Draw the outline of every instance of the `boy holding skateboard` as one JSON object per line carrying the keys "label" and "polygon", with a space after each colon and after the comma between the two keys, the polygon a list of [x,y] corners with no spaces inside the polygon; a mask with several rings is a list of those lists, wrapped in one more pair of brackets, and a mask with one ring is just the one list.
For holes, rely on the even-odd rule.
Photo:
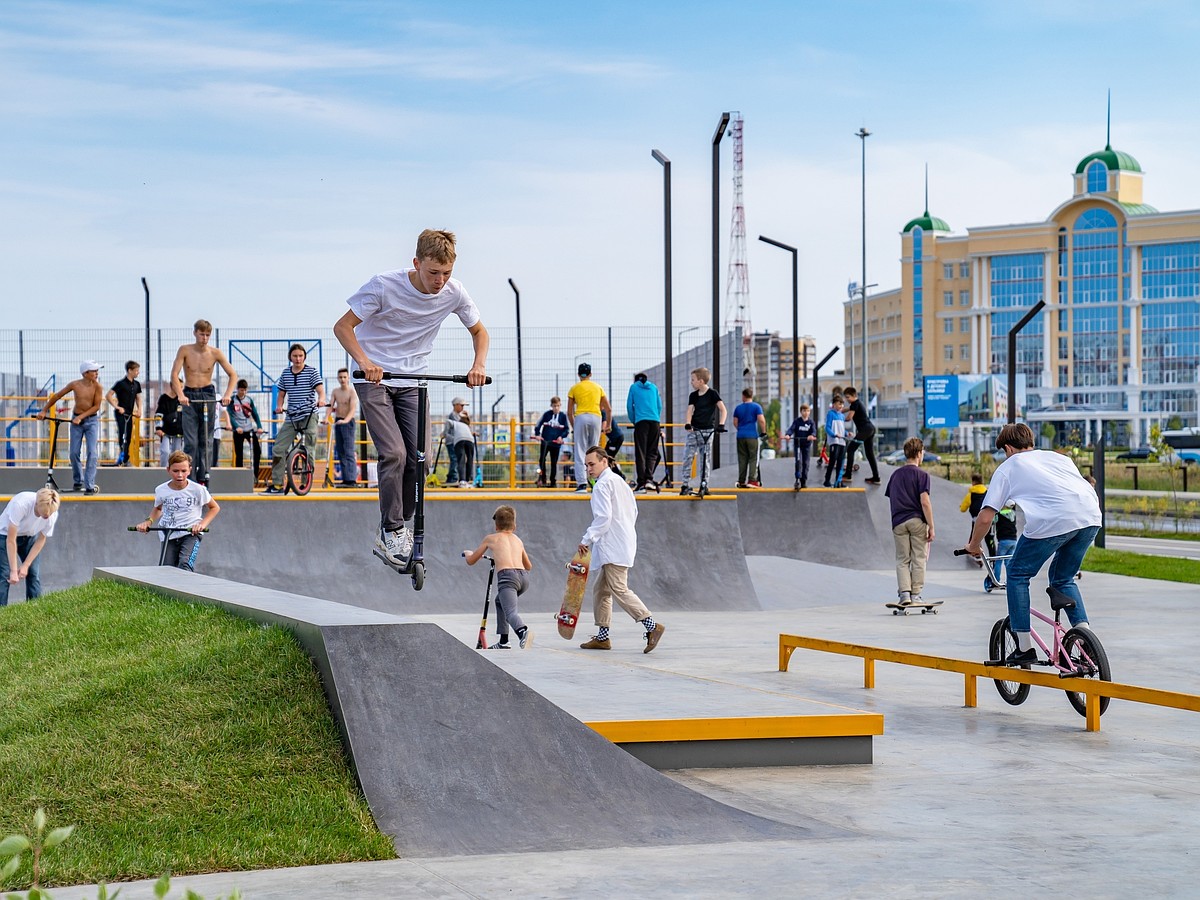
{"label": "boy holding skateboard", "polygon": [[581,539],[579,546],[581,553],[590,549],[592,557],[594,615],[598,633],[590,640],[579,645],[586,650],[611,650],[610,631],[613,599],[645,629],[646,654],[655,649],[665,630],[663,625],[655,622],[653,616],[641,600],[627,585],[628,571],[634,564],[637,542],[636,533],[637,503],[632,491],[616,465],[602,448],[594,446],[586,451],[585,466],[587,476],[595,481],[590,499],[593,521]]}
{"label": "boy holding skateboard", "polygon": [[135,527],[140,533],[147,533],[148,528],[161,520],[162,527],[175,528],[179,531],[161,532],[160,539],[169,543],[162,564],[193,572],[201,541],[201,534],[221,510],[205,485],[188,480],[192,469],[191,458],[185,451],[176,451],[169,457],[168,470],[171,480],[155,488],[154,507],[149,517]]}
{"label": "boy holding skateboard", "polygon": [[528,577],[526,573],[533,568],[521,540],[515,533],[515,511],[511,506],[501,505],[492,516],[496,531],[485,536],[479,547],[472,551],[463,551],[468,565],[474,565],[489,551],[495,565],[497,580],[497,631],[500,641],[493,645],[493,649],[509,649],[509,626],[517,633],[520,649],[526,649],[532,642],[534,635],[525,624],[517,609],[518,598],[528,588]]}
{"label": "boy holding skateboard", "polygon": [[903,445],[906,462],[891,475],[885,493],[890,502],[892,531],[894,537],[899,606],[923,603],[921,594],[925,578],[929,544],[934,540],[934,524],[930,493],[931,480],[929,474],[921,468],[924,450],[921,438],[911,437]]}
{"label": "boy holding skateboard", "polygon": [[[451,277],[456,257],[455,238],[452,232],[427,229],[419,235],[413,267],[377,274],[346,301],[350,309],[334,325],[334,335],[365,375],[354,382],[361,408],[379,457],[378,472],[381,523],[375,546],[393,568],[407,568],[413,556],[417,479],[427,475],[418,471],[419,442],[417,432],[419,387],[413,379],[392,380],[382,384],[384,371],[417,376],[426,373],[428,355],[446,317],[455,315],[471,335],[475,356],[466,380],[472,388],[485,384],[489,336],[476,306],[462,284]],[[429,447],[428,430],[424,446]]]}

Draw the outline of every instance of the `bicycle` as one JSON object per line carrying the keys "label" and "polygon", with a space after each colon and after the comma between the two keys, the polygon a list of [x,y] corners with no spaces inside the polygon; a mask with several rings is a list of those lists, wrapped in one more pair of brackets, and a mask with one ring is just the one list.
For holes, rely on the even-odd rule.
{"label": "bicycle", "polygon": [[[1030,615],[1053,628],[1052,644],[1048,644],[1034,629],[1030,630],[1032,639],[1046,657],[1032,664],[1056,669],[1061,678],[1080,677],[1111,681],[1111,671],[1107,653],[1098,638],[1089,628],[1065,627],[1061,621],[1063,611],[1074,608],[1075,600],[1052,586],[1047,586],[1047,592],[1054,615],[1053,619],[1031,606]],[[1017,637],[1011,627],[1009,616],[1005,616],[994,624],[989,639],[987,665],[1003,666],[1007,658],[1018,649]],[[1029,695],[1031,685],[995,679],[994,683],[1001,698],[1011,705],[1021,705]],[[993,556],[983,555],[983,563],[995,587],[1006,587],[1007,564],[999,576],[994,562],[1011,560],[1011,555]],[[1065,691],[1068,701],[1080,715],[1086,716],[1086,693]],[[1108,708],[1110,697],[1100,697],[1100,714]],[[955,555],[966,555],[965,547],[954,550]]]}
{"label": "bicycle", "polygon": [[[424,529],[425,475],[423,471],[426,463],[426,421],[428,398],[428,382],[438,381],[467,384],[467,375],[444,376],[440,375],[385,373],[381,374],[384,381],[402,379],[415,382],[418,389],[417,450],[416,454],[418,475],[415,485],[415,498],[416,508],[414,520],[412,556],[406,566],[401,567],[385,557],[376,548],[372,552],[401,575],[409,575],[415,590],[420,591],[424,586],[425,570],[423,551]],[[358,379],[366,378],[364,370],[353,370],[352,377]],[[485,380],[485,384],[491,384],[492,380],[489,375]]]}
{"label": "bicycle", "polygon": [[315,470],[315,464],[310,455],[304,439],[312,417],[322,404],[317,404],[308,413],[301,428],[294,428],[293,441],[285,457],[285,483],[283,493],[293,492],[299,496],[307,495],[311,489]]}

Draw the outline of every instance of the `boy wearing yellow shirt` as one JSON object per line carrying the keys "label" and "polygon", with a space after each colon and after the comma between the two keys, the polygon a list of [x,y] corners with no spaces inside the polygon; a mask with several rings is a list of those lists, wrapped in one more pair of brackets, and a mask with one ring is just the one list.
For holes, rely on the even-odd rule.
{"label": "boy wearing yellow shirt", "polygon": [[585,459],[588,449],[601,443],[599,435],[607,430],[607,422],[611,421],[611,405],[602,387],[591,380],[591,366],[587,363],[580,363],[578,370],[579,381],[568,392],[567,417],[573,431],[576,492],[586,492],[588,488],[588,478],[586,470]]}

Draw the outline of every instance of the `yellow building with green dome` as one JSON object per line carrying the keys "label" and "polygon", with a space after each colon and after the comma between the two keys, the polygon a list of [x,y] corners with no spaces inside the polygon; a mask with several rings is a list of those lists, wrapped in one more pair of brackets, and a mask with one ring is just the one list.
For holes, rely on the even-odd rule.
{"label": "yellow building with green dome", "polygon": [[[1016,365],[1028,385],[1024,417],[1037,432],[1048,422],[1062,438],[1075,429],[1087,441],[1102,423],[1111,445],[1145,445],[1152,425],[1197,426],[1200,373],[1200,210],[1161,212],[1143,201],[1143,172],[1135,157],[1108,146],[1081,159],[1072,176],[1073,194],[1040,222],[967,228],[966,234],[956,234],[945,221],[926,212],[908,222],[901,231],[902,279],[900,288],[867,297],[868,372],[880,426],[893,443],[922,430],[921,400],[924,375],[1008,373],[1007,332],[1039,300],[1047,304],[1018,336]],[[860,305],[855,299],[844,304],[847,360],[861,359]],[[969,427],[958,438],[969,444]]]}

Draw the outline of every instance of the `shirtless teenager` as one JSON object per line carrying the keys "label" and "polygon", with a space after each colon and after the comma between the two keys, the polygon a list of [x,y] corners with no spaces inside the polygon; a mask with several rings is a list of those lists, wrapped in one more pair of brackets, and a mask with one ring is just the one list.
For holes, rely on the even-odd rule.
{"label": "shirtless teenager", "polygon": [[520,647],[525,650],[533,641],[533,634],[525,624],[517,609],[517,599],[528,587],[528,572],[532,566],[521,540],[515,533],[515,510],[510,506],[502,505],[492,514],[496,530],[485,536],[477,550],[463,552],[467,565],[473,565],[489,551],[494,561],[497,578],[497,629],[500,639],[492,649],[508,649],[510,624],[517,635]]}
{"label": "shirtless teenager", "polygon": [[[39,419],[45,419],[52,410],[58,400],[70,393],[74,393],[70,435],[70,458],[73,476],[73,491],[83,490],[86,495],[98,494],[95,478],[98,461],[99,413],[103,400],[103,389],[99,382],[99,370],[104,366],[93,360],[82,362],[79,368],[82,377],[71,382],[47,399],[45,406],[35,415]],[[81,451],[85,437],[87,450],[86,468],[81,463]]]}
{"label": "shirtless teenager", "polygon": [[182,393],[175,394],[181,405],[185,452],[193,459],[192,480],[207,485],[209,481],[208,460],[211,450],[214,428],[217,422],[216,393],[213,378],[214,367],[219,365],[227,375],[227,385],[220,404],[224,407],[230,403],[237,375],[223,352],[218,348],[208,346],[212,331],[212,323],[200,318],[194,325],[195,343],[181,345],[173,362],[169,384],[177,385],[182,370],[184,386]]}
{"label": "shirtless teenager", "polygon": [[335,441],[335,452],[339,464],[341,477],[339,487],[351,488],[356,486],[358,473],[355,442],[358,411],[358,397],[350,382],[349,370],[341,367],[337,372],[338,386],[331,391],[331,406],[334,419]]}

